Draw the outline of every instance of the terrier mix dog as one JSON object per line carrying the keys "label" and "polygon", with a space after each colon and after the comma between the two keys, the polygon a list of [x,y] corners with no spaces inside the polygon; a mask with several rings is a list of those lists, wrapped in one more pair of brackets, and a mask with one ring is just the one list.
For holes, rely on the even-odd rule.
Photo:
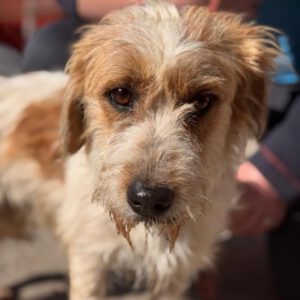
{"label": "terrier mix dog", "polygon": [[[70,300],[106,299],[107,280],[112,272],[123,273],[135,288],[145,287],[148,291],[146,299],[174,300],[179,299],[199,269],[212,263],[218,234],[224,228],[228,206],[235,192],[234,179],[235,170],[242,158],[247,138],[259,135],[265,125],[265,95],[268,74],[272,67],[276,48],[269,29],[243,23],[241,17],[228,13],[211,13],[202,7],[187,7],[179,11],[173,5],[154,1],[142,6],[133,6],[110,14],[97,25],[89,26],[79,42],[75,44],[67,69],[68,76],[58,73],[37,73],[1,80],[0,100],[1,136],[0,161],[1,189],[0,208],[0,236],[19,236],[25,234],[38,223],[51,225],[58,237],[65,245],[68,258],[70,282]],[[61,107],[61,144],[59,148],[59,122]]]}

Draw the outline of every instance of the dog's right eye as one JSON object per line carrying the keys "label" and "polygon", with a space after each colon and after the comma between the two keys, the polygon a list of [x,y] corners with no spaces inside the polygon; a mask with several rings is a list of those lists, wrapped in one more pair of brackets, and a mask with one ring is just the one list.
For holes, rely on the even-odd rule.
{"label": "dog's right eye", "polygon": [[128,88],[122,87],[117,87],[108,92],[108,97],[111,103],[115,106],[119,108],[124,109],[131,108],[133,104],[133,94]]}
{"label": "dog's right eye", "polygon": [[194,104],[194,111],[191,112],[188,116],[188,120],[194,122],[198,119],[206,114],[217,99],[217,96],[212,93],[204,91],[199,93],[198,93],[189,98],[188,103]]}

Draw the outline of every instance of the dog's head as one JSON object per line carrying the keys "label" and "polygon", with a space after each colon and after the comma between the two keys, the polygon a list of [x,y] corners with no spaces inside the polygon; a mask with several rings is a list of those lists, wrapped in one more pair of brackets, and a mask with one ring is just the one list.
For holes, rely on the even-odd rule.
{"label": "dog's head", "polygon": [[153,2],[145,6],[133,6],[113,13],[104,18],[99,25],[90,26],[75,47],[67,68],[70,78],[67,90],[68,95],[63,114],[63,144],[66,153],[74,153],[84,144],[95,175],[95,190],[94,199],[106,206],[121,233],[126,237],[133,226],[141,221],[150,226],[154,224],[163,225],[170,239],[174,241],[181,225],[189,218],[198,218],[204,211],[212,190],[216,189],[225,172],[232,172],[228,176],[233,176],[234,157],[239,156],[249,136],[260,136],[264,126],[266,106],[265,101],[267,79],[276,51],[272,37],[268,29],[243,23],[240,17],[230,13],[211,13],[201,7],[187,7],[180,11],[170,4]]}

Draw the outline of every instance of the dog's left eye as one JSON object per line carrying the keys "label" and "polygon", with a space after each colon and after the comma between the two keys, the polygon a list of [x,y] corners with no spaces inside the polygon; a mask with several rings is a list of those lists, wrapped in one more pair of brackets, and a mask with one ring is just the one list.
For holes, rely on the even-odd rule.
{"label": "dog's left eye", "polygon": [[204,112],[210,107],[212,103],[215,99],[215,95],[214,95],[210,93],[203,92],[194,97],[193,102],[195,103],[195,107],[198,112]]}
{"label": "dog's left eye", "polygon": [[133,101],[133,95],[131,91],[127,88],[123,87],[117,87],[108,92],[108,96],[111,103],[117,106],[126,108],[131,106]]}
{"label": "dog's left eye", "polygon": [[216,97],[214,94],[207,92],[202,92],[192,97],[189,102],[194,104],[195,108],[195,110],[194,114],[199,115],[201,115],[207,112],[213,103],[215,101]]}
{"label": "dog's left eye", "polygon": [[193,122],[197,120],[199,118],[205,115],[210,109],[212,105],[218,97],[213,94],[205,91],[206,92],[201,92],[189,98],[188,103],[190,103],[194,105],[194,109],[188,116],[188,120]]}

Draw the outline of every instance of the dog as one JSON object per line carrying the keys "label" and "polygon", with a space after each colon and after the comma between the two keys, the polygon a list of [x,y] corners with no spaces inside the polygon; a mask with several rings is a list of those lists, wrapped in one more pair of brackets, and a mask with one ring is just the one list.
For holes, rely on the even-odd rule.
{"label": "dog", "polygon": [[[114,12],[103,18],[99,24],[88,26],[74,47],[66,69],[68,74],[39,72],[1,80],[0,99],[1,137],[0,160],[0,233],[2,237],[27,237],[37,225],[50,226],[63,244],[68,258],[71,300],[107,299],[107,283],[110,273],[123,274],[123,281],[131,283],[134,289],[146,289],[144,299],[169,300],[180,299],[199,270],[214,264],[218,235],[226,226],[226,215],[232,199],[236,193],[235,178],[236,168],[243,159],[247,139],[261,136],[266,118],[266,94],[268,81],[277,49],[271,29],[243,22],[241,17],[234,14],[222,12],[211,13],[204,7],[189,6],[179,10],[170,3],[151,1],[142,6],[132,6]],[[141,299],[142,295],[136,294],[128,299]]]}

